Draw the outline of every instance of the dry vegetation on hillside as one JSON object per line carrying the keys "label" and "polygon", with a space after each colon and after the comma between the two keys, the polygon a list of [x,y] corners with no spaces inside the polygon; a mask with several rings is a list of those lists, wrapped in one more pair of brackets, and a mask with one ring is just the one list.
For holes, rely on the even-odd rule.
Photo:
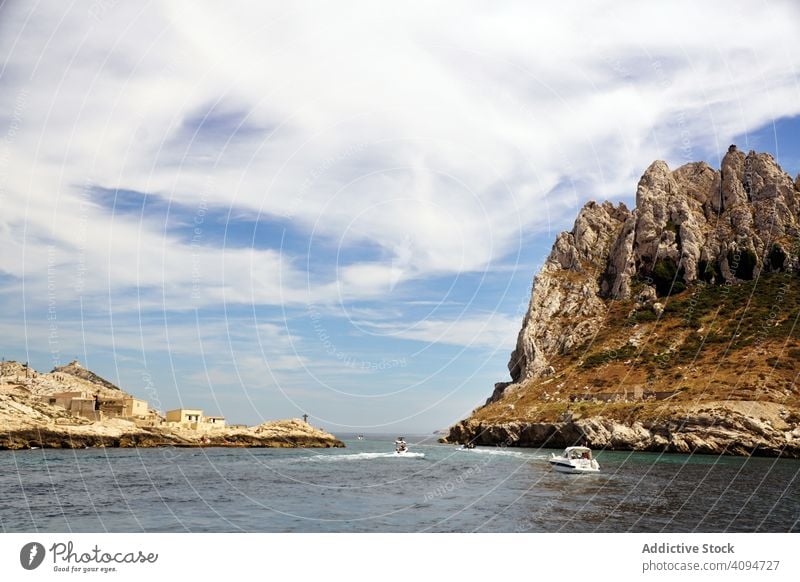
{"label": "dry vegetation on hillside", "polygon": [[[557,375],[531,381],[477,411],[472,419],[491,422],[523,421],[534,422],[557,421],[568,411],[575,418],[600,415],[628,422],[662,416],[685,406],[695,407],[703,403],[770,402],[785,406],[789,410],[800,408],[800,394],[795,383],[800,346],[797,327],[800,314],[800,276],[795,273],[763,274],[756,280],[731,285],[699,283],[662,300],[662,306],[637,308],[634,300],[610,301],[604,325],[590,342],[568,354],[550,358]],[[637,390],[644,392],[677,392],[665,400],[634,400]],[[627,394],[615,402],[598,401],[606,394]]]}

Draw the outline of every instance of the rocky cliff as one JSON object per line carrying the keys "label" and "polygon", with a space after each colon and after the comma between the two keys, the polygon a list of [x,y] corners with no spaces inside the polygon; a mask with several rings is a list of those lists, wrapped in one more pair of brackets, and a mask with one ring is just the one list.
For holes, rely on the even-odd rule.
{"label": "rocky cliff", "polygon": [[511,381],[498,383],[486,404],[450,431],[449,440],[560,446],[580,440],[611,448],[766,454],[800,456],[799,399],[793,368],[800,349],[795,328],[800,298],[800,175],[793,181],[768,153],[744,153],[731,145],[718,171],[703,162],[687,164],[673,171],[662,161],[653,162],[638,182],[635,209],[590,201],[580,212],[571,231],[559,234],[541,271],[536,275],[531,300],[509,362]]}

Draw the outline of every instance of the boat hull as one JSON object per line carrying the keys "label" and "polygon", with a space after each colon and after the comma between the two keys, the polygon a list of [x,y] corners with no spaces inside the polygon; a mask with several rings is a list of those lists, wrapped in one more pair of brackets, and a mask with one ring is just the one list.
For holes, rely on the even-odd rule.
{"label": "boat hull", "polygon": [[570,474],[593,473],[599,473],[599,466],[596,461],[590,461],[583,463],[579,463],[574,460],[560,458],[549,459],[552,469],[558,472]]}

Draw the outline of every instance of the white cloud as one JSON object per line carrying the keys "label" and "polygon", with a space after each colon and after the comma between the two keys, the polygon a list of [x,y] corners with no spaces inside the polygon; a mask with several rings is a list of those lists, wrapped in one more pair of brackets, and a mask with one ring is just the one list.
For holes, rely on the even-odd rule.
{"label": "white cloud", "polygon": [[458,346],[499,350],[505,353],[513,348],[520,325],[520,318],[493,313],[483,314],[478,313],[451,319],[424,319],[411,325],[392,323],[377,323],[373,321],[358,321],[358,325],[375,331],[377,335],[409,339],[432,344],[446,344]]}
{"label": "white cloud", "polygon": [[[589,198],[633,196],[636,179],[655,157],[682,162],[725,149],[732,139],[774,119],[800,113],[798,23],[800,11],[794,2],[753,3],[745,0],[697,4],[616,2],[548,6],[546,11],[528,3],[355,3],[344,10],[336,3],[253,4],[180,2],[139,5],[120,3],[3,5],[0,23],[0,243],[5,305],[16,310],[24,290],[27,309],[43,309],[53,291],[60,309],[83,297],[85,308],[96,313],[164,312],[232,305],[303,306],[374,301],[377,312],[392,313],[395,302],[416,299],[408,290],[446,274],[505,271],[522,239],[569,225],[579,206]],[[149,192],[189,209],[210,205],[288,222],[297,236],[282,249],[193,246],[150,217],[110,212],[85,196],[88,186]],[[501,314],[489,319],[472,305],[461,318],[386,323],[388,318],[366,321],[409,339],[493,348],[512,344],[519,318]],[[275,367],[293,366],[294,346],[273,336]]]}
{"label": "white cloud", "polygon": [[[734,136],[776,117],[800,113],[796,75],[800,52],[793,40],[798,8],[789,3],[773,3],[767,8],[743,2],[698,6],[680,3],[646,10],[634,3],[549,9],[546,14],[524,3],[464,10],[452,7],[359,5],[346,12],[334,5],[300,4],[290,8],[199,6],[193,2],[143,8],[116,4],[90,14],[85,7],[5,7],[3,108],[10,112],[22,91],[25,107],[7,155],[4,220],[2,269],[19,276],[26,272],[19,247],[24,229],[25,260],[41,265],[44,239],[53,239],[63,262],[76,261],[66,250],[82,247],[96,288],[157,285],[180,290],[166,296],[167,308],[180,307],[192,281],[190,249],[146,223],[120,216],[109,222],[103,210],[81,203],[80,188],[87,183],[161,193],[173,200],[196,205],[201,192],[211,203],[240,206],[268,216],[285,215],[328,245],[374,244],[386,251],[386,265],[367,263],[340,269],[340,286],[352,298],[381,295],[387,278],[420,279],[435,273],[483,270],[515,248],[520,234],[563,223],[586,198],[628,194],[638,174],[654,157],[675,157],[684,131],[698,150],[724,145]],[[281,303],[307,299],[302,269],[287,261],[305,249],[291,248],[282,264],[270,252],[204,251],[209,301]],[[199,119],[216,105],[215,113],[241,112],[219,135],[195,135],[186,120]],[[403,258],[395,255],[410,242],[415,252]],[[569,182],[575,179],[585,190],[570,192]],[[38,279],[26,271],[32,289]],[[390,270],[399,257],[404,268]]]}

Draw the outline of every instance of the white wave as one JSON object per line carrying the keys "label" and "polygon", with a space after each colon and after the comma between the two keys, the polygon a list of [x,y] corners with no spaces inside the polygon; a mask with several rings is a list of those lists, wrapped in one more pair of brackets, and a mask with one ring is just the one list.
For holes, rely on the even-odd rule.
{"label": "white wave", "polygon": [[405,458],[424,458],[425,454],[423,453],[411,452],[407,452],[403,454],[399,454],[391,453],[388,455],[392,457]]}
{"label": "white wave", "polygon": [[367,460],[381,458],[422,458],[426,455],[422,453],[409,452],[401,455],[391,452],[383,453],[368,453],[346,454],[320,455],[314,455],[306,460],[311,461],[336,462],[341,461],[352,461]]}
{"label": "white wave", "polygon": [[460,448],[455,450],[470,453],[476,453],[494,455],[531,458],[531,455],[516,451],[511,451],[504,449],[492,449],[482,448],[466,449]]}

